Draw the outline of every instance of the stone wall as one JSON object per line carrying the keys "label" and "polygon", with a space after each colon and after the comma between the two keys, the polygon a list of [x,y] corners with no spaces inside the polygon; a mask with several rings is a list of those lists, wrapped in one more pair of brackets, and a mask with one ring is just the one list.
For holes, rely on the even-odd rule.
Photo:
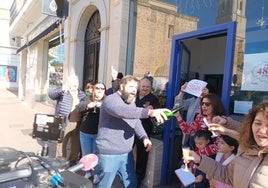
{"label": "stone wall", "polygon": [[196,30],[197,26],[198,19],[196,18],[187,16],[176,12],[177,8],[176,6],[161,2],[157,1],[147,0],[142,0],[138,2],[137,13],[137,20],[135,48],[134,69],[133,71],[135,76],[142,77],[146,72],[150,71],[153,76],[168,76],[169,70],[170,58],[172,39],[173,34],[177,34],[182,33],[189,31]]}

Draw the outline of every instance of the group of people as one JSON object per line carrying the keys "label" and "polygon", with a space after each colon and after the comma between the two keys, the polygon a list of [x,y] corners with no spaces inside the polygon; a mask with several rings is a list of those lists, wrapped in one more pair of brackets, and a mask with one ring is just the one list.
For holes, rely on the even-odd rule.
{"label": "group of people", "polygon": [[[150,79],[145,77],[140,80],[133,76],[120,77],[123,75],[119,74],[113,82],[117,82],[116,87],[111,94],[107,95],[105,84],[99,82],[97,83],[88,82],[84,91],[77,91],[78,86],[76,81],[74,85],[74,77],[70,83],[70,87],[65,90],[55,89],[50,91],[49,95],[51,99],[57,100],[56,110],[67,106],[66,113],[57,110],[57,114],[65,115],[70,118],[73,110],[81,116],[76,125],[79,130],[79,144],[81,144],[81,157],[91,153],[96,153],[99,158],[99,163],[94,170],[86,172],[85,177],[90,178],[94,173],[93,182],[100,187],[111,187],[116,175],[119,175],[124,187],[140,187],[142,181],[145,176],[148,157],[148,152],[151,150],[152,144],[150,137],[152,129],[152,123],[149,117],[155,117],[158,121],[163,123],[167,118],[163,111],[170,111],[167,109],[160,109],[157,97],[151,93],[152,84]],[[78,160],[77,153],[75,157],[70,155],[69,160]],[[76,94],[69,94],[71,89],[76,87]],[[135,148],[136,160],[134,159],[133,148]],[[66,131],[71,128],[68,128],[70,121],[66,127]],[[64,95],[68,94],[68,100]],[[78,146],[78,142],[72,144]],[[59,94],[56,98],[55,93]],[[80,96],[77,99],[77,93]]]}
{"label": "group of people", "polygon": [[[266,154],[268,151],[268,101],[265,101],[253,108],[241,123],[226,116],[226,111],[221,100],[216,94],[212,93],[206,88],[203,89],[200,97],[193,97],[189,99],[183,99],[184,91],[186,87],[187,83],[181,87],[180,93],[175,97],[175,105],[185,105],[187,111],[186,118],[183,119],[181,113],[176,114],[178,125],[186,135],[191,135],[189,139],[184,139],[184,145],[187,145],[191,148],[190,155],[183,158],[184,165],[189,165],[196,178],[194,183],[188,187],[208,188],[257,187],[267,187],[265,180],[268,174],[263,171],[268,170],[268,162]],[[212,137],[212,132],[217,133]]]}
{"label": "group of people", "polygon": [[[120,75],[115,79],[118,79],[117,88],[110,94],[106,96],[106,86],[102,83],[88,83],[84,92],[78,92],[74,93],[67,91],[58,92],[54,91],[49,93],[50,98],[56,99],[56,93],[60,94],[58,104],[64,105],[68,107],[66,117],[74,108],[81,116],[81,120],[77,125],[79,124],[79,138],[81,144],[82,156],[91,153],[97,153],[99,160],[98,167],[102,173],[101,178],[97,178],[96,182],[98,187],[111,187],[113,183],[115,176],[119,176],[124,187],[140,187],[142,181],[145,175],[148,157],[148,153],[152,147],[152,143],[150,139],[152,127],[151,117],[155,117],[158,122],[162,123],[168,119],[164,112],[171,110],[164,108],[159,108],[159,101],[151,92],[152,85],[151,80],[145,77],[140,80],[133,76],[129,75],[122,77]],[[175,99],[175,105],[183,105],[187,111],[186,119],[180,113],[176,113],[178,125],[186,135],[191,135],[189,139],[184,139],[184,145],[188,144],[191,148],[190,156],[183,161],[195,161],[191,167],[196,176],[195,187],[254,187],[258,184],[265,188],[265,181],[267,168],[268,136],[268,101],[264,102],[253,108],[245,118],[242,124],[226,116],[226,110],[219,96],[210,92],[208,88],[204,88],[200,98],[192,98],[189,106],[187,106],[183,97],[186,85],[183,85],[179,94]],[[84,174],[87,178],[92,175],[91,171]],[[212,137],[211,130],[217,133],[217,137]],[[136,161],[133,153],[134,146],[136,149]],[[68,106],[66,100],[65,98],[69,99]],[[207,126],[204,117],[208,123]]]}

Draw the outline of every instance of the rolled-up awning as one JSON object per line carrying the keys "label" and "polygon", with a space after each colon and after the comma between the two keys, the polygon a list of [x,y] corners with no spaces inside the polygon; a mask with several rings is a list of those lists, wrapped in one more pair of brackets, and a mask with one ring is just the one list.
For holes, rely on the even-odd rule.
{"label": "rolled-up awning", "polygon": [[23,49],[27,47],[32,45],[32,44],[36,42],[49,33],[55,29],[58,28],[59,24],[60,26],[60,20],[59,20],[55,22],[47,28],[42,32],[39,34],[34,38],[25,44],[17,50],[17,53],[21,52]]}

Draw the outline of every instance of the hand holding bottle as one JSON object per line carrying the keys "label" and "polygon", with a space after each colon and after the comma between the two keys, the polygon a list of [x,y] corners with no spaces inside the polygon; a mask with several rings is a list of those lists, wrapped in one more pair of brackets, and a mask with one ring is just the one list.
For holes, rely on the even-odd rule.
{"label": "hand holding bottle", "polygon": [[167,118],[163,119],[165,121],[163,121],[160,120],[160,122],[158,118],[157,120],[157,117],[151,119],[154,125],[158,126],[159,125],[163,123],[167,120],[170,119],[175,116],[175,115],[179,110],[183,109],[183,106],[178,106],[172,109],[173,110],[166,109],[165,108],[163,112],[162,112],[165,116]]}
{"label": "hand holding bottle", "polygon": [[164,123],[164,120],[165,122],[168,118],[165,113],[166,112],[170,112],[170,110],[165,108],[161,108],[163,109],[150,109],[149,112],[149,117],[152,117],[157,121],[155,122]]}
{"label": "hand holding bottle", "polygon": [[190,149],[190,148],[185,146],[185,147],[182,148],[183,156],[183,162],[185,165],[184,169],[187,170],[188,170],[189,157]]}

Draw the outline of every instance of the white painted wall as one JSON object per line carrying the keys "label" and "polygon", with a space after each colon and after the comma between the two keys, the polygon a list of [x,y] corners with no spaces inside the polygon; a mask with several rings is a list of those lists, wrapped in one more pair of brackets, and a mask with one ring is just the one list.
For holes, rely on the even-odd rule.
{"label": "white painted wall", "polygon": [[217,38],[204,40],[194,39],[186,40],[184,41],[186,45],[190,50],[192,55],[191,56],[191,65],[190,70],[194,72],[198,72],[200,76],[200,79],[203,79],[205,74],[223,74],[226,44],[226,37],[221,37]]}

